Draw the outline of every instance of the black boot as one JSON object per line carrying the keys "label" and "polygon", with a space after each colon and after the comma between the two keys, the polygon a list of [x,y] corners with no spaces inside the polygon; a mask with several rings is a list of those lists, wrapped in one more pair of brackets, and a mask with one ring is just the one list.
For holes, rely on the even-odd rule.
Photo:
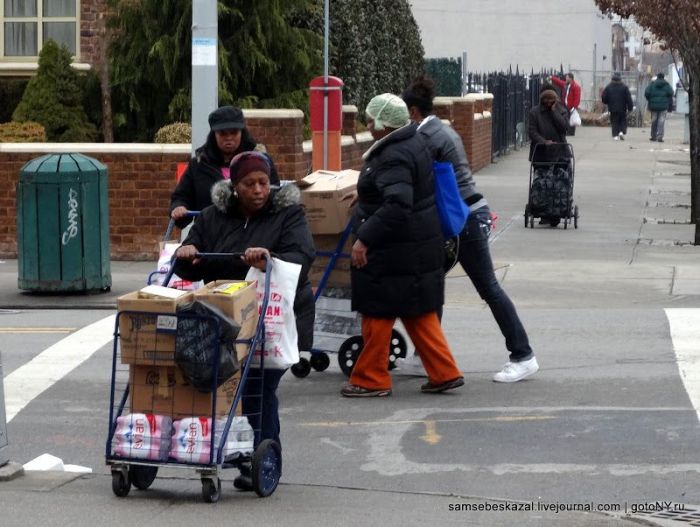
{"label": "black boot", "polygon": [[250,463],[244,463],[240,465],[240,475],[234,479],[233,484],[235,488],[244,491],[253,491],[252,476],[252,468]]}

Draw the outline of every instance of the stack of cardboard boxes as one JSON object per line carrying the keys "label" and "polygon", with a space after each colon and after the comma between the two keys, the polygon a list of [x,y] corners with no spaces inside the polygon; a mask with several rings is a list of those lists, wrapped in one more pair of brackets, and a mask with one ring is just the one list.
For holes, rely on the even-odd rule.
{"label": "stack of cardboard boxes", "polygon": [[[173,297],[145,296],[139,291],[129,293],[118,298],[120,362],[129,366],[129,412],[170,416],[174,420],[194,416],[212,417],[212,393],[201,393],[187,383],[175,361],[175,345],[177,322],[176,312],[179,305],[195,301],[201,301],[213,304],[242,327],[237,339],[248,339],[254,335],[258,319],[258,308],[255,282],[247,283],[230,294],[215,291],[223,284],[235,281],[221,281],[208,284],[203,288],[194,292],[183,292]],[[235,397],[240,378],[240,371],[220,386],[216,394],[215,416],[222,416],[227,414]],[[239,360],[243,360],[250,350],[247,344],[237,344],[236,349]],[[240,407],[235,412],[240,415]]]}
{"label": "stack of cardboard boxes", "polygon": [[[298,184],[302,191],[302,201],[305,207],[306,217],[313,235],[316,252],[335,252],[342,234],[351,218],[351,209],[348,201],[340,201],[344,195],[356,189],[359,172],[355,170],[331,171],[320,170],[312,173],[301,180]],[[327,287],[350,287],[350,258],[339,258],[335,264],[327,282]],[[330,256],[317,255],[309,274],[312,285],[317,287],[329,262]],[[341,249],[341,253],[350,254],[352,243],[351,235]]]}

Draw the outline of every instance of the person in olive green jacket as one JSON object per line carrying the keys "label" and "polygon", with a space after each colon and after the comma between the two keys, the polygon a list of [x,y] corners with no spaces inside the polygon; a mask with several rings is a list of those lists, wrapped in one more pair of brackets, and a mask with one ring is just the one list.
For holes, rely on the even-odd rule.
{"label": "person in olive green jacket", "polygon": [[650,141],[654,141],[663,142],[664,128],[667,111],[671,108],[673,95],[673,89],[665,79],[663,73],[658,73],[656,79],[648,85],[645,91],[645,97],[648,102],[648,107],[651,113],[652,120]]}

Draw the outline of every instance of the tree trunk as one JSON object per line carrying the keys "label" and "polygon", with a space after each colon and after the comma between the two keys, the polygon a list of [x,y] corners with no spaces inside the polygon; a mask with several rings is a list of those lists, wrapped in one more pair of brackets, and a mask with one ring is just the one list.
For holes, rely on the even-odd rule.
{"label": "tree trunk", "polygon": [[700,245],[700,63],[698,64],[686,64],[687,69],[690,77],[689,90],[689,105],[690,113],[689,117],[690,139],[691,188],[691,222],[695,224],[695,228],[694,245]]}

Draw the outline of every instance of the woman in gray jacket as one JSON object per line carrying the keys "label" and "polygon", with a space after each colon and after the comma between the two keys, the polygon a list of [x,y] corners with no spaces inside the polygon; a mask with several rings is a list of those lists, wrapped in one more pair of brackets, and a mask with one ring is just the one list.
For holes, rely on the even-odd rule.
{"label": "woman in gray jacket", "polygon": [[[495,275],[489,249],[488,239],[492,226],[491,214],[486,199],[477,189],[471,172],[462,140],[458,134],[432,113],[434,93],[433,80],[422,77],[415,80],[402,96],[409,109],[411,119],[419,123],[419,131],[427,140],[434,160],[452,162],[461,196],[470,207],[471,212],[464,228],[459,237],[459,261],[479,294],[487,303],[505,338],[507,348],[510,352],[509,362],[492,379],[497,382],[516,382],[533,374],[540,368],[529,343],[527,334],[509,297],[501,287]],[[410,368],[405,360],[400,368]]]}

